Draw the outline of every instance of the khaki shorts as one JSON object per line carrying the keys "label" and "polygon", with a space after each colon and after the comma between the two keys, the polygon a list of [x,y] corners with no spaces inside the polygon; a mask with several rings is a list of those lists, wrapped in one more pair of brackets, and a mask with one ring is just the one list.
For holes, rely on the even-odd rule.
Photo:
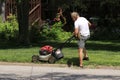
{"label": "khaki shorts", "polygon": [[78,47],[81,48],[85,48],[85,46],[86,40],[90,38],[89,34],[88,36],[81,36],[79,40],[78,41]]}

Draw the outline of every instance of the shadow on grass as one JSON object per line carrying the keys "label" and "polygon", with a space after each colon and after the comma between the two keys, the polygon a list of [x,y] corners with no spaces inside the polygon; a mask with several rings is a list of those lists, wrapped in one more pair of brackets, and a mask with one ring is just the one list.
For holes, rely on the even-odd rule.
{"label": "shadow on grass", "polygon": [[113,51],[120,51],[120,45],[110,44],[105,44],[93,43],[87,43],[86,45],[88,50],[100,50]]}
{"label": "shadow on grass", "polygon": [[118,40],[98,40],[105,43],[107,42],[116,43],[120,43],[120,41]]}
{"label": "shadow on grass", "polygon": [[[54,47],[54,48],[58,48],[62,43],[63,42],[57,42],[54,41],[50,42],[46,42],[34,43],[36,44],[33,43],[32,45],[28,46],[20,46],[15,43],[11,42],[0,42],[0,49],[15,49],[26,48],[37,47],[41,47],[46,45],[50,45]],[[117,43],[108,44],[104,44],[106,42],[101,43],[103,44],[97,43],[94,43],[94,41],[89,42],[91,43],[88,42],[86,45],[87,50],[99,50],[114,51],[120,51],[120,45],[116,45]],[[73,48],[77,49],[78,48],[77,43],[73,42],[74,43],[66,43],[64,47],[65,48],[72,48],[75,49]]]}
{"label": "shadow on grass", "polygon": [[[103,42],[103,44],[102,44],[100,43],[94,43],[94,41],[91,42],[86,44],[87,51],[88,50],[100,50],[113,51],[120,51],[120,45],[116,45],[116,43],[110,44],[104,44],[104,43],[106,43],[107,42]],[[57,47],[58,47],[63,43],[61,42],[43,42],[43,43],[32,45],[38,47],[39,47],[39,46],[50,45],[56,48]],[[62,48],[72,48],[75,49],[73,48],[77,49],[78,47],[77,43],[73,42],[74,43],[66,43],[64,47]]]}
{"label": "shadow on grass", "polygon": [[75,57],[71,58],[66,58],[68,67],[75,66],[79,66],[79,58]]}

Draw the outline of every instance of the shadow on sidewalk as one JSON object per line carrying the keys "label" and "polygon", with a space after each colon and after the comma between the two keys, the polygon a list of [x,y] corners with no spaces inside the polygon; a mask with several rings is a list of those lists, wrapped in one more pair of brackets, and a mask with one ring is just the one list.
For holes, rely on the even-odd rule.
{"label": "shadow on sidewalk", "polygon": [[63,73],[55,72],[53,73],[48,73],[44,75],[41,73],[41,75],[37,74],[39,75],[34,75],[30,77],[32,78],[28,77],[18,77],[17,75],[13,74],[0,74],[0,80],[104,80],[102,79],[107,80],[120,80],[120,76],[111,76],[107,75],[109,76],[105,75],[95,75],[81,74],[73,74]]}

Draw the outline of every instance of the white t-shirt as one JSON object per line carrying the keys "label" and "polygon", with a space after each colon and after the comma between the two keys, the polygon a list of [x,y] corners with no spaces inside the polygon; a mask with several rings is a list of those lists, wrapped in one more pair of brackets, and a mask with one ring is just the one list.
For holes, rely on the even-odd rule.
{"label": "white t-shirt", "polygon": [[76,29],[77,27],[79,31],[82,36],[86,36],[90,35],[89,24],[87,23],[89,23],[87,19],[83,17],[79,17],[75,22],[74,25]]}

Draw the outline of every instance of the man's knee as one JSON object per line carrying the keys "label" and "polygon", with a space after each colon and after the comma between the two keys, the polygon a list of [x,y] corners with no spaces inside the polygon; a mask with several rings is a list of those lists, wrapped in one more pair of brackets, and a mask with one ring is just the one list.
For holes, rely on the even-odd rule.
{"label": "man's knee", "polygon": [[79,48],[79,53],[82,53],[83,52],[83,48]]}

